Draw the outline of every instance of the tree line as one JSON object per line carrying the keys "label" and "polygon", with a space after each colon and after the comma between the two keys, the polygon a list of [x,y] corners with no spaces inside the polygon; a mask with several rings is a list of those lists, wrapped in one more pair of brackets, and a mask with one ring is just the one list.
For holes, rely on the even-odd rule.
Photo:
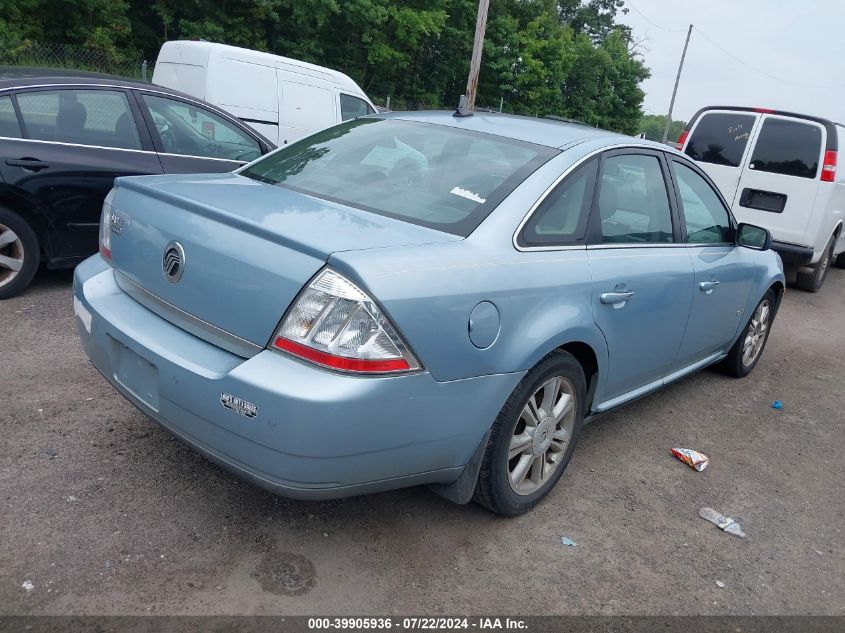
{"label": "tree line", "polygon": [[[465,89],[478,0],[0,0],[0,59],[26,59],[27,47],[46,42],[79,46],[117,64],[144,58],[154,60],[163,41],[175,39],[202,39],[266,51],[334,68],[351,76],[378,103],[390,95],[393,107],[432,108],[453,107]],[[639,85],[649,74],[638,54],[629,28],[616,21],[623,9],[623,0],[491,0],[476,104],[534,116],[554,115],[580,120],[587,124],[632,134],[639,131],[643,93]]]}

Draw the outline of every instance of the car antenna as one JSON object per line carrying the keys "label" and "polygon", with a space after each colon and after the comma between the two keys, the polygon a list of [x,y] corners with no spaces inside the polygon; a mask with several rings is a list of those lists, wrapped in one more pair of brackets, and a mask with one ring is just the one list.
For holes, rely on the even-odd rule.
{"label": "car antenna", "polygon": [[460,118],[473,116],[473,111],[468,109],[466,106],[466,95],[461,95],[459,99],[459,104],[457,109],[453,114],[454,117],[458,117]]}

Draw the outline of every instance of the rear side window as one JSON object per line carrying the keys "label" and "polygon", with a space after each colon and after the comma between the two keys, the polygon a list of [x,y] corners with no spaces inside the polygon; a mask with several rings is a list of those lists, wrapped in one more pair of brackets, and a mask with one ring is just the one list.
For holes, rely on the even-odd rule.
{"label": "rear side window", "polygon": [[341,115],[343,121],[352,119],[374,113],[374,110],[363,100],[359,98],[344,94],[340,94]]}
{"label": "rear side window", "polygon": [[806,178],[815,178],[821,153],[822,131],[818,126],[800,122],[776,118],[767,118],[764,122],[754,148],[749,168],[759,171]]}
{"label": "rear side window", "polygon": [[28,138],[39,140],[129,149],[141,149],[138,133],[125,93],[121,91],[101,90],[59,90],[31,92],[16,95]]}
{"label": "rear side window", "polygon": [[523,246],[559,245],[576,243],[584,240],[589,211],[593,196],[598,160],[594,159],[581,166],[563,180],[542,203],[526,225],[518,241]]}
{"label": "rear side window", "polygon": [[709,113],[702,116],[692,132],[685,151],[692,159],[697,161],[733,167],[739,166],[748,141],[755,119],[754,115],[735,113]]}
{"label": "rear side window", "polygon": [[632,154],[608,157],[603,163],[598,204],[601,221],[602,242],[607,243],[660,243],[673,242],[673,230],[668,195],[659,159],[651,155]]}
{"label": "rear side window", "polygon": [[0,100],[0,136],[12,138],[21,138],[21,129],[10,97],[2,97]]}

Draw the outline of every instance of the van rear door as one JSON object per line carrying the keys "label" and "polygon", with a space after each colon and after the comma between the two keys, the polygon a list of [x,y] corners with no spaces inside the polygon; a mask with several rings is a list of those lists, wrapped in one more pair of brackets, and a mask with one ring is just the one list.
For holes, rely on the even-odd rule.
{"label": "van rear door", "polygon": [[814,121],[772,114],[764,114],[739,183],[732,207],[738,220],[766,227],[771,231],[775,240],[801,245],[813,245],[814,236],[807,236],[807,229],[818,192],[822,155],[826,140],[826,131],[823,125]]}
{"label": "van rear door", "polygon": [[741,167],[744,163],[748,148],[760,115],[755,112],[722,110],[709,110],[702,115],[691,130],[684,149],[685,153],[698,162],[720,189],[725,199],[730,203],[734,201],[741,173]]}

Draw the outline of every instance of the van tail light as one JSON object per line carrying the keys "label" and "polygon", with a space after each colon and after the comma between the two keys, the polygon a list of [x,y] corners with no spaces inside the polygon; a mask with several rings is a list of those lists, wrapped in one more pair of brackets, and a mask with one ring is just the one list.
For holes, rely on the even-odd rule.
{"label": "van tail light", "polygon": [[689,134],[689,130],[684,130],[680,135],[676,143],[676,149],[681,150]]}
{"label": "van tail light", "polygon": [[112,203],[116,193],[116,189],[112,188],[105,198],[102,207],[99,234],[99,251],[102,257],[111,264],[112,259],[111,244],[110,245],[112,216],[113,212]]}
{"label": "van tail light", "polygon": [[309,284],[288,312],[274,336],[270,347],[319,365],[341,371],[362,374],[398,373],[419,370],[420,365],[387,316],[374,300],[343,276],[331,269],[324,269]]}
{"label": "van tail light", "polygon": [[837,150],[827,150],[825,151],[821,174],[821,181],[828,182],[834,182],[836,176],[837,154]]}

